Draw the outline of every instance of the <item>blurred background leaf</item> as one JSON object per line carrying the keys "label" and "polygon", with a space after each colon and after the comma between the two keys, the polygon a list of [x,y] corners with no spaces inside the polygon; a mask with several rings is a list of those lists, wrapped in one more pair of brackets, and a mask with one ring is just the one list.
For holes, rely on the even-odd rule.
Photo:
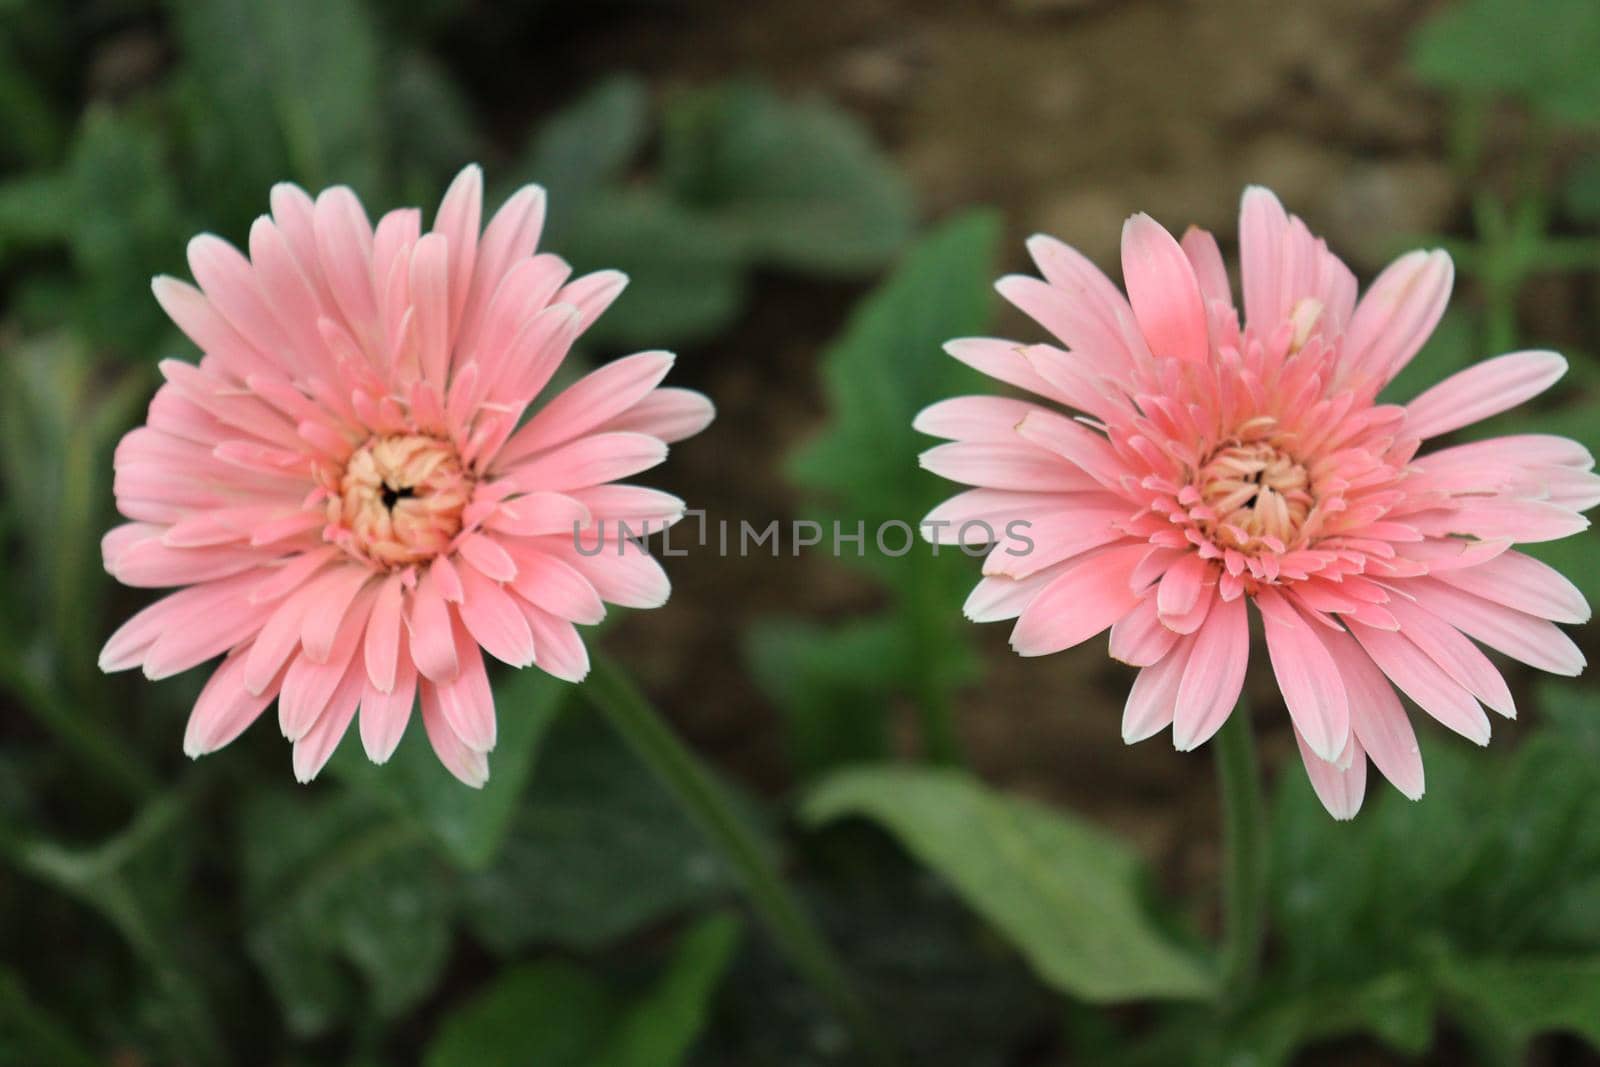
{"label": "blurred background leaf", "polygon": [[954,771],[886,767],[846,770],[826,779],[806,797],[802,815],[813,825],[851,816],[871,819],[890,832],[919,859],[948,880],[963,900],[986,918],[1028,960],[1045,982],[1060,990],[1094,1002],[1147,998],[1206,998],[1217,988],[1210,965],[1167,939],[1143,912],[1140,860],[1116,838],[1070,816],[991,791],[972,778]]}
{"label": "blurred background leaf", "polygon": [[[948,491],[947,485],[916,466],[916,456],[929,442],[910,427],[916,413],[935,400],[981,389],[976,372],[938,352],[946,339],[981,333],[989,318],[998,220],[982,212],[943,224],[913,245],[888,280],[855,310],[842,336],[821,355],[820,367],[830,411],[828,426],[788,458],[791,479],[810,493],[823,542],[841,559],[864,567],[892,591],[895,606],[880,622],[824,633],[778,619],[755,626],[747,641],[747,655],[772,699],[784,710],[796,756],[815,769],[881,753],[874,740],[887,736],[886,716],[896,696],[912,699],[922,714],[924,751],[943,762],[959,760],[960,747],[949,712],[955,688],[976,676],[971,633],[959,611],[972,582],[970,560],[960,548],[928,546],[914,526]],[[839,540],[860,533],[860,542]]]}
{"label": "blurred background leaf", "polygon": [[680,1063],[706,1021],[709,1000],[727,966],[740,936],[737,922],[714,915],[684,933],[659,976],[650,984],[631,992],[621,990],[592,973],[564,961],[537,962],[509,971],[446,1020],[424,1056],[426,1067],[494,1067],[536,1063],[544,1067],[674,1067]]}

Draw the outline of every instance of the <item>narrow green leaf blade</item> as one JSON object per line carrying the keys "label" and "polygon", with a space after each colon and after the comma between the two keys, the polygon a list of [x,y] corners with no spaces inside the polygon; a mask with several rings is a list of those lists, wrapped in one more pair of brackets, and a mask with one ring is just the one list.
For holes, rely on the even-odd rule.
{"label": "narrow green leaf blade", "polygon": [[1139,892],[1141,866],[1136,855],[1113,837],[1067,815],[994,792],[962,773],[904,767],[843,771],[816,788],[803,804],[802,817],[814,826],[848,816],[865,817],[883,826],[918,858],[943,876],[963,899],[995,927],[1024,955],[1042,979],[1062,991],[1096,1002],[1146,998],[1201,998],[1214,993],[1215,977],[1201,961],[1169,940],[1142,909]]}

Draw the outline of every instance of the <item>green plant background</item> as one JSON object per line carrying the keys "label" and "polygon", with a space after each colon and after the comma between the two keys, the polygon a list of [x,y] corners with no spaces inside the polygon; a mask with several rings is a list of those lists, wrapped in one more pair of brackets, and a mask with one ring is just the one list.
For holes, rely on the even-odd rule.
{"label": "green plant background", "polygon": [[[435,199],[461,164],[481,159],[496,197],[530,180],[550,190],[546,244],[581,268],[623,268],[632,287],[584,341],[580,363],[647,346],[679,349],[681,380],[714,393],[724,418],[660,472],[660,482],[727,519],[810,518],[827,526],[917,519],[949,490],[917,467],[912,415],[931,400],[987,386],[938,350],[947,337],[1029,328],[998,316],[989,281],[1020,261],[1020,237],[1049,225],[1102,260],[1126,210],[1149,208],[1176,229],[1192,207],[1228,244],[1233,195],[1196,207],[1181,176],[1244,143],[1325,126],[1350,154],[1338,168],[1266,151],[1242,161],[1240,178],[1327,192],[1370,154],[1432,184],[1435,207],[1375,234],[1343,218],[1364,278],[1383,257],[1426,242],[1450,248],[1461,278],[1452,310],[1395,395],[1502,350],[1559,346],[1573,370],[1553,398],[1480,430],[1564,432],[1600,449],[1600,7],[1591,0],[1471,0],[1426,6],[1337,3],[1320,23],[1296,5],[1050,2],[936,6],[886,0],[867,14],[785,3],[381,4],[359,0],[0,0],[0,1064],[652,1067],[794,1067],[855,1062],[845,1030],[787,968],[741,906],[732,872],[570,688],[531,672],[495,676],[502,731],[487,789],[467,792],[437,766],[416,729],[382,770],[347,742],[317,784],[296,787],[270,721],[198,764],[181,757],[182,724],[205,671],[157,684],[97,672],[94,655],[117,621],[146,600],[103,576],[97,541],[112,520],[110,448],[142,416],[161,357],[193,354],[148,295],[152,274],[182,273],[185,240],[206,230],[240,242],[276,180],[353,185],[373,211]],[[976,561],[919,550],[905,557],[765,559],[714,582],[715,561],[684,561],[679,595],[658,620],[622,619],[596,639],[634,668],[718,769],[844,955],[907,1064],[970,1067],[1080,1063],[1593,1062],[1600,1043],[1600,715],[1591,684],[1512,675],[1523,713],[1485,753],[1423,728],[1428,795],[1411,805],[1377,782],[1354,824],[1329,821],[1294,765],[1270,688],[1255,695],[1274,791],[1269,955],[1257,995],[1221,1005],[1208,935],[1216,929],[1216,833],[1206,758],[1139,749],[1107,773],[1061,736],[1113,745],[1122,674],[1093,655],[1021,667],[959,613]],[[1229,81],[1231,118],[1129,156],[1124,176],[1075,136],[1071,72],[1147,71],[1180,16],[1266,82]],[[1595,537],[1586,533],[1540,552],[1600,597]],[[1047,70],[1032,113],[1006,109],[1007,54]],[[1108,114],[1133,141],[1154,102],[1133,95]],[[1400,110],[1362,133],[1370,77]],[[1211,67],[1183,59],[1164,91],[1190,93]],[[1333,192],[1301,205],[1312,225],[1341,224]],[[1371,39],[1294,41],[1347,22]],[[1053,188],[1046,211],[1017,190]]]}

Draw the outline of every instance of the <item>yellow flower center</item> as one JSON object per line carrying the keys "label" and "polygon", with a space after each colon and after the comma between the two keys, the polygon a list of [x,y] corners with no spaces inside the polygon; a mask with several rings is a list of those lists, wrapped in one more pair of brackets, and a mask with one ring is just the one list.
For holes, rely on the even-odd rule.
{"label": "yellow flower center", "polygon": [[374,438],[350,456],[339,484],[339,493],[328,501],[329,522],[350,532],[352,549],[379,566],[401,567],[430,559],[444,550],[461,529],[463,509],[471,494],[472,485],[451,445],[436,438],[417,434]]}
{"label": "yellow flower center", "polygon": [[1273,443],[1261,441],[1224,446],[1216,451],[1197,473],[1196,484],[1202,502],[1215,516],[1201,525],[1219,547],[1253,553],[1263,548],[1278,552],[1291,545],[1315,503],[1307,471],[1292,455]]}

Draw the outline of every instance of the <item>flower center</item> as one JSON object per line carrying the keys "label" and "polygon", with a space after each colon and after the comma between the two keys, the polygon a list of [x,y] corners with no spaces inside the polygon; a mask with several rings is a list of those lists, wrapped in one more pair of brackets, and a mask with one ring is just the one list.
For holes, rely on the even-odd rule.
{"label": "flower center", "polygon": [[351,455],[339,483],[338,494],[328,502],[329,523],[348,531],[348,548],[379,566],[400,567],[427,560],[443,551],[461,529],[463,509],[471,494],[472,485],[451,444],[419,433],[374,438]]}
{"label": "flower center", "polygon": [[1218,546],[1253,553],[1263,548],[1280,553],[1293,543],[1314,504],[1308,472],[1293,456],[1270,442],[1255,442],[1222,447],[1200,468],[1195,483],[1203,503],[1213,517],[1202,525]]}

